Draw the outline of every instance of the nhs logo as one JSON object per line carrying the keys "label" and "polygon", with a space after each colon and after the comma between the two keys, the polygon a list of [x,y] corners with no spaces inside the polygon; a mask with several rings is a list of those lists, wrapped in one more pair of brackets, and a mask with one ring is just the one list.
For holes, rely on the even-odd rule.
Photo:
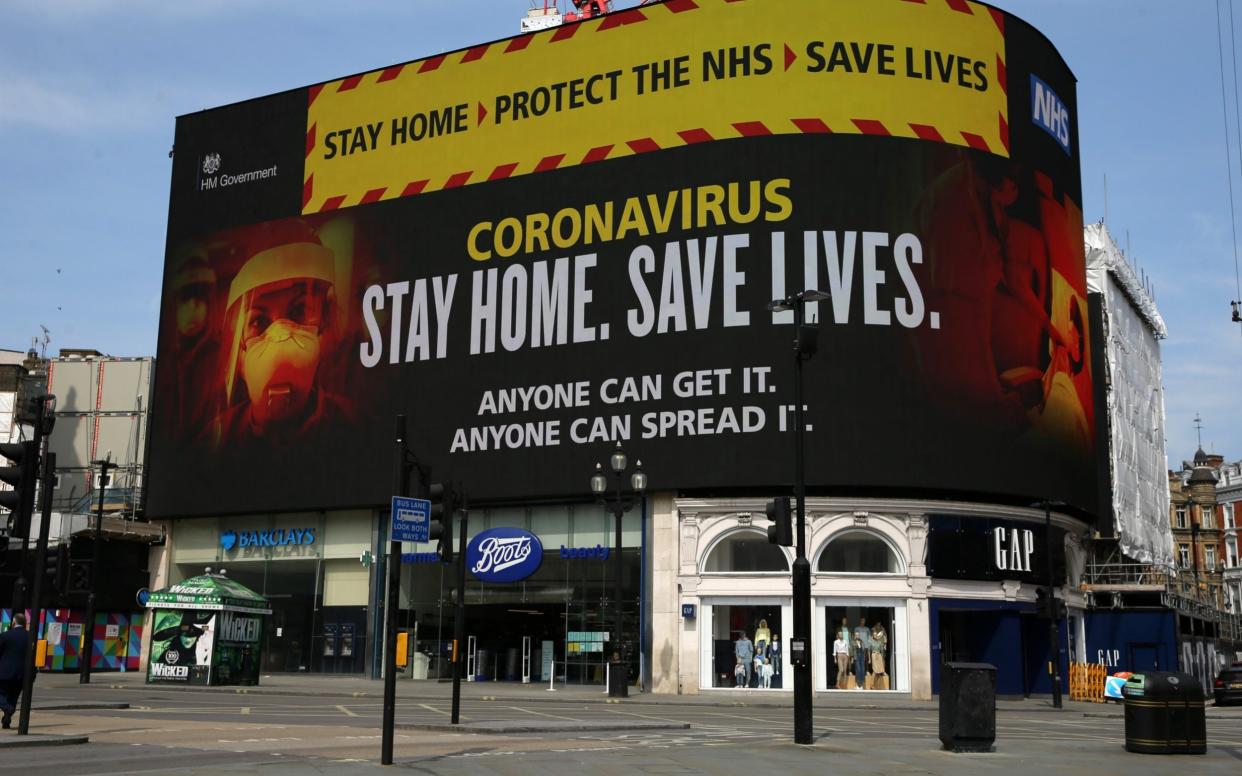
{"label": "nhs logo", "polygon": [[1043,129],[1054,138],[1066,153],[1070,155],[1070,118],[1068,110],[1056,93],[1044,82],[1032,73],[1030,77],[1032,108],[1032,119],[1035,124]]}

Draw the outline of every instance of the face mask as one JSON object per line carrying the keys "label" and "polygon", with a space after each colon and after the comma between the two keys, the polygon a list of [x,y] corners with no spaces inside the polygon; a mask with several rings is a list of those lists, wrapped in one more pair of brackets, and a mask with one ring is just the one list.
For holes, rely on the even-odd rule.
{"label": "face mask", "polygon": [[251,405],[252,418],[259,427],[272,422],[281,422],[299,414],[306,407],[314,382],[319,355],[318,327],[314,325],[298,325],[286,319],[278,319],[270,324],[262,334],[247,341],[243,362],[243,372]]}

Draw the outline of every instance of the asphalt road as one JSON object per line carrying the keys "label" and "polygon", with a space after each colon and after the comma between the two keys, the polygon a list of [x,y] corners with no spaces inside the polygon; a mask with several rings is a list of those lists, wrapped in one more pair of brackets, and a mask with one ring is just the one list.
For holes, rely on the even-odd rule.
{"label": "asphalt road", "polygon": [[[765,774],[778,767],[791,774],[996,774],[1000,773],[1166,775],[1192,767],[1197,774],[1242,772],[1242,715],[1208,718],[1209,753],[1205,756],[1145,756],[1123,752],[1123,723],[1114,707],[1099,707],[1101,716],[1085,716],[1082,711],[999,714],[996,752],[964,756],[941,751],[934,711],[887,709],[816,710],[814,747],[793,745],[791,709],[694,704],[679,705],[488,701],[463,701],[463,721],[611,721],[656,720],[690,723],[690,730],[561,732],[514,735],[448,734],[399,729],[396,735],[397,768],[437,774],[575,774],[654,773]],[[146,773],[266,773],[370,773],[379,768],[381,704],[377,698],[299,697],[149,690],[111,690],[95,687],[87,694],[68,688],[41,693],[40,702],[81,699],[128,702],[130,710],[38,711],[32,718],[32,733],[89,733],[90,745],[6,750],[0,758],[0,772],[32,771],[83,774]],[[403,702],[398,705],[398,723],[442,723],[448,720],[448,701]]]}

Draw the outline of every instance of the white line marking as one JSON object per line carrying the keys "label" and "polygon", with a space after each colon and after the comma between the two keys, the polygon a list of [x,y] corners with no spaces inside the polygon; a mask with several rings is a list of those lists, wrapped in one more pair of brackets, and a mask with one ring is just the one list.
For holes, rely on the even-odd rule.
{"label": "white line marking", "polygon": [[336,705],[336,708],[344,714],[350,717],[358,717],[359,715],[352,711],[344,705]]}
{"label": "white line marking", "polygon": [[555,715],[515,706],[510,706],[509,708],[530,714],[561,720],[577,722],[581,722],[582,720],[578,718],[568,717]]}

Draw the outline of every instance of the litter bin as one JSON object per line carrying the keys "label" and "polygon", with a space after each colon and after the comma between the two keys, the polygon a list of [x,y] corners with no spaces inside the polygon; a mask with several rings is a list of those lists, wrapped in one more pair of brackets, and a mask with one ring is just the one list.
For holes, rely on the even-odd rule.
{"label": "litter bin", "polygon": [[956,752],[992,752],[996,730],[996,667],[991,664],[950,662],[942,665],[939,704],[939,736],[944,749]]}
{"label": "litter bin", "polygon": [[1123,690],[1125,709],[1125,749],[1129,752],[1159,754],[1206,754],[1206,725],[1203,689],[1195,677],[1186,673],[1163,672],[1146,672],[1130,676]]}
{"label": "litter bin", "polygon": [[412,679],[419,680],[425,680],[428,678],[430,658],[428,655],[422,652],[415,652],[413,656]]}
{"label": "litter bin", "polygon": [[628,698],[628,664],[622,661],[619,654],[615,653],[609,663],[609,668],[607,673],[608,689],[608,696],[614,698]]}

